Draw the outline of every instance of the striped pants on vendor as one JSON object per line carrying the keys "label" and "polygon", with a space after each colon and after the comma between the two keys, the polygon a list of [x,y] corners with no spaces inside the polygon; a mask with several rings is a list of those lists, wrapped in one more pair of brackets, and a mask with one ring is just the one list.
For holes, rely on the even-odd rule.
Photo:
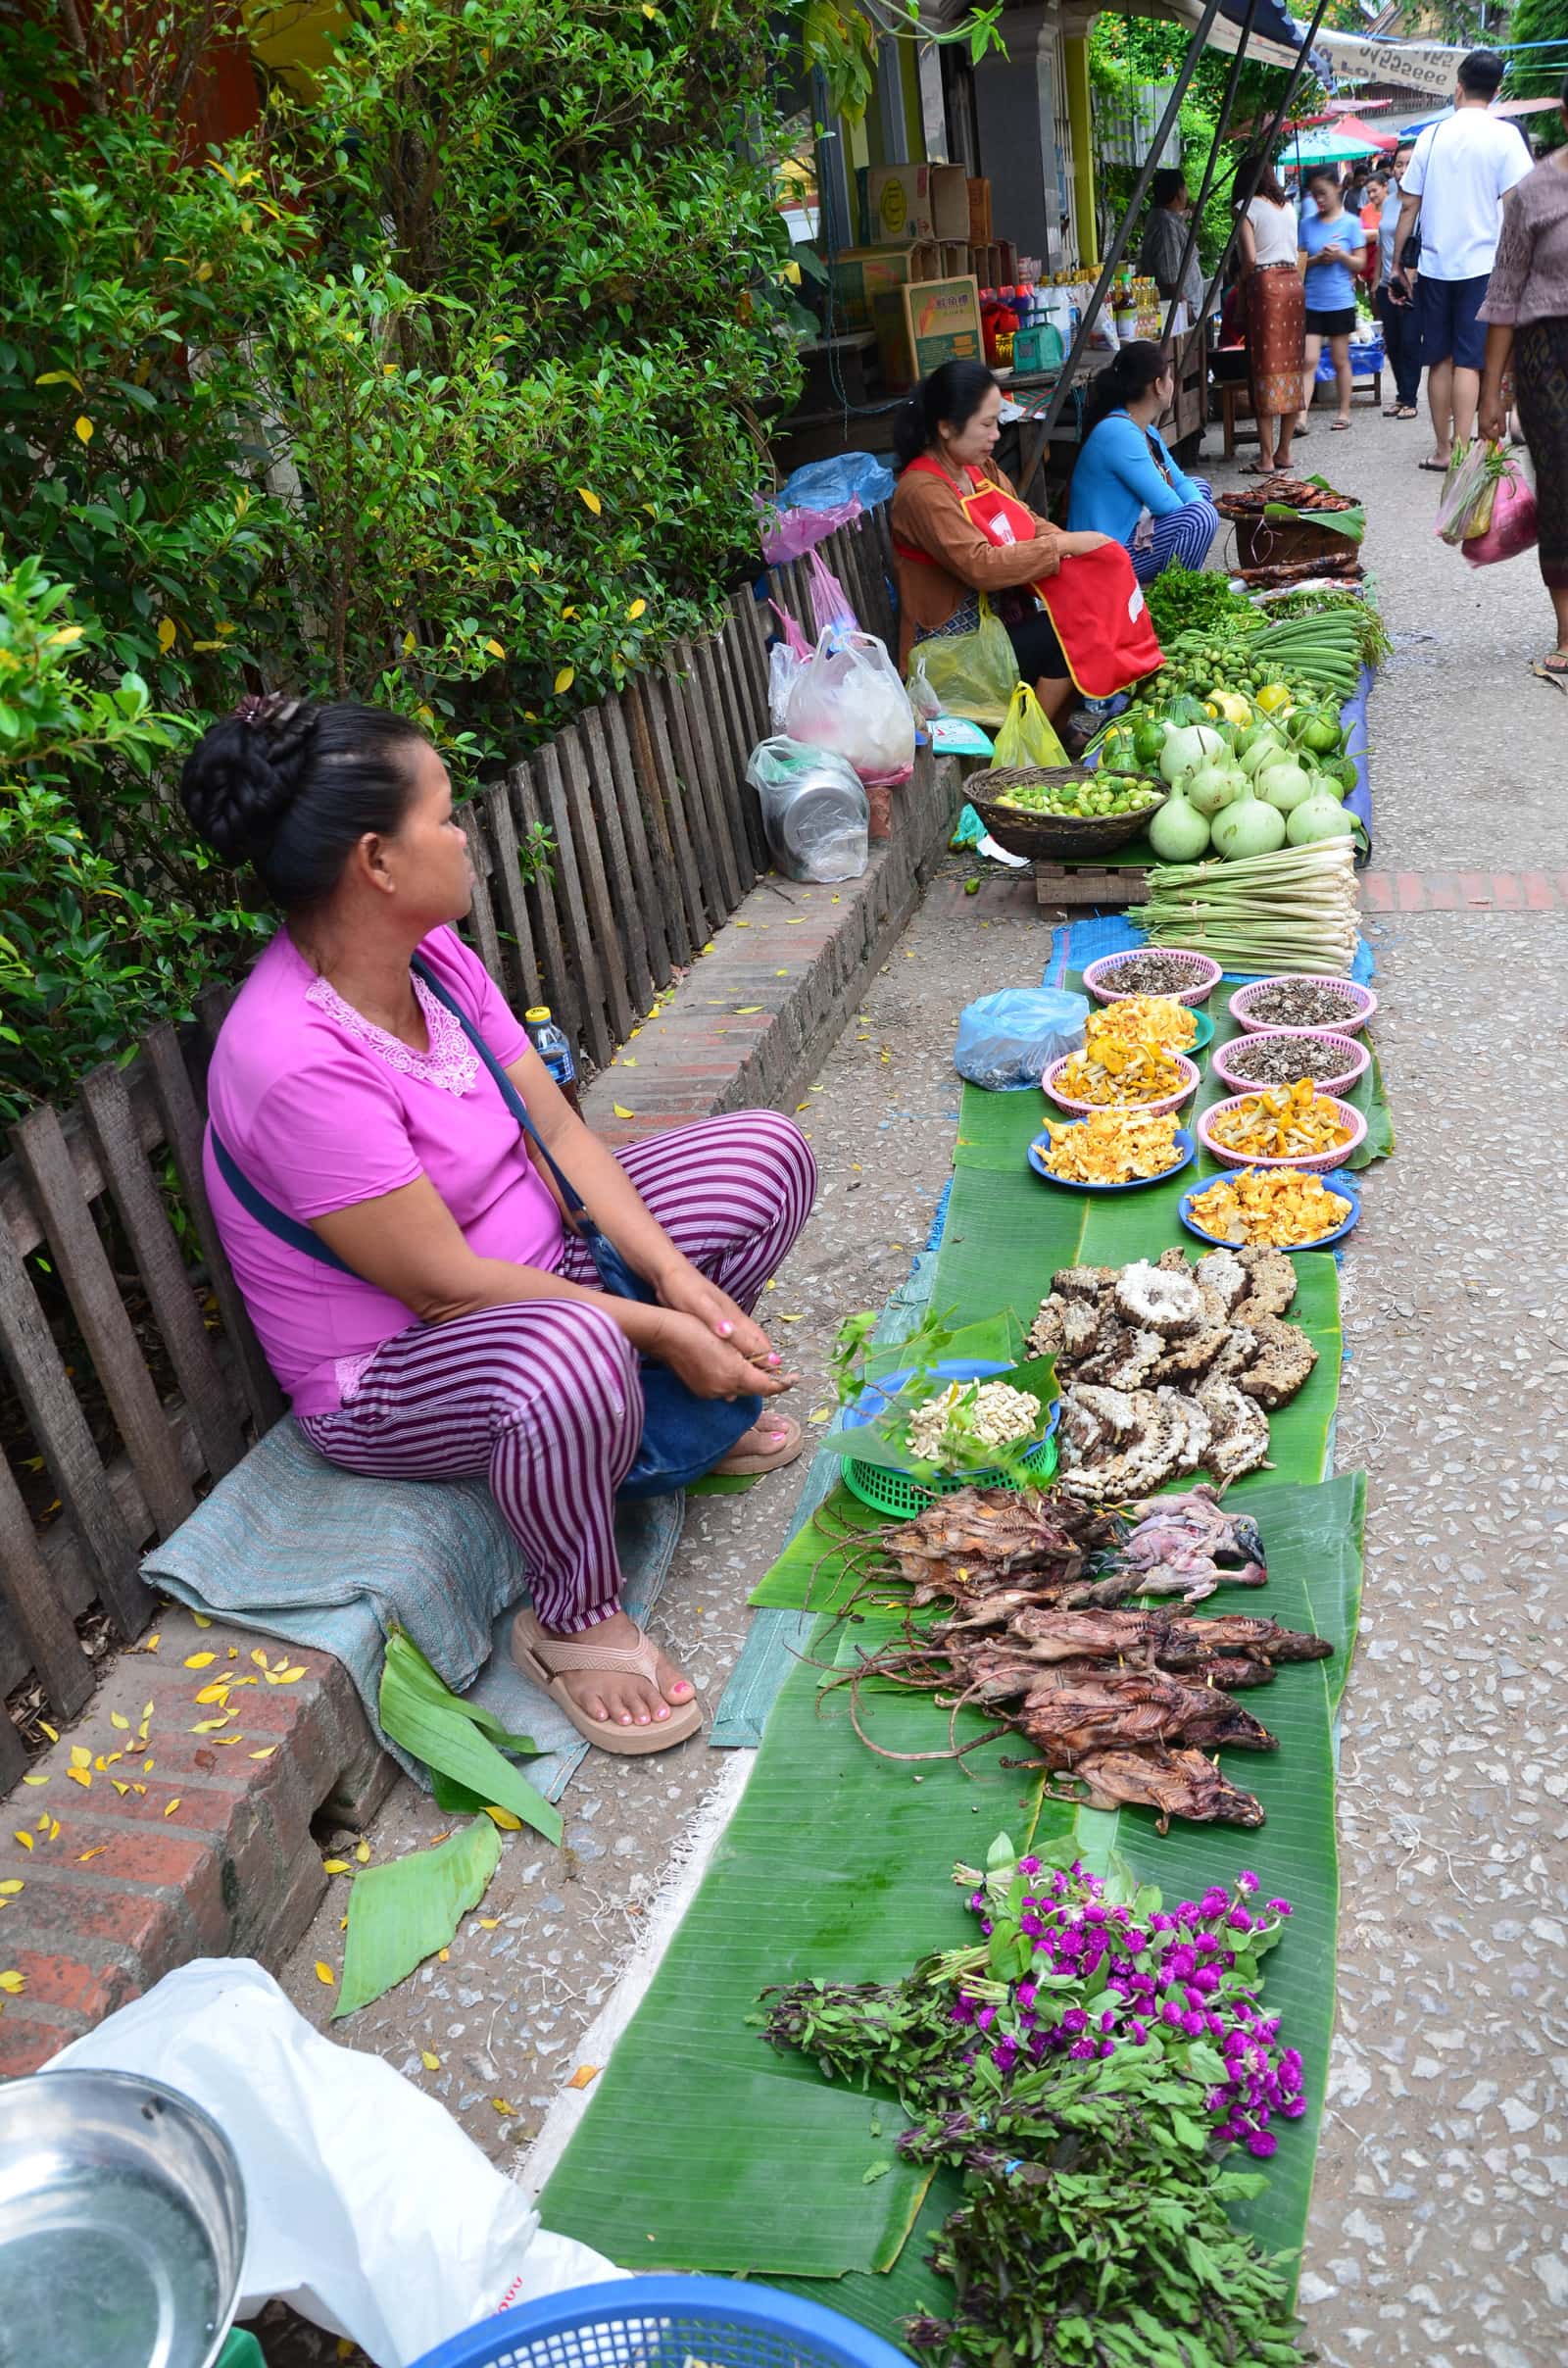
{"label": "striped pants on vendor", "polygon": [[[439,1325],[413,1325],[382,1344],[348,1386],[340,1409],[296,1417],[309,1440],[328,1460],[361,1474],[404,1479],[483,1475],[525,1556],[534,1609],[546,1629],[577,1635],[617,1607],[622,1583],[614,1544],[614,1496],[637,1452],[644,1411],[637,1357],[608,1312],[573,1300],[529,1300],[488,1308]],[[651,1213],[697,1267],[749,1312],[797,1237],[813,1203],[816,1164],[795,1122],[767,1110],[730,1113],[622,1149],[615,1154]],[[571,1281],[596,1287],[598,1275],[583,1245],[568,1238],[559,1270]]]}

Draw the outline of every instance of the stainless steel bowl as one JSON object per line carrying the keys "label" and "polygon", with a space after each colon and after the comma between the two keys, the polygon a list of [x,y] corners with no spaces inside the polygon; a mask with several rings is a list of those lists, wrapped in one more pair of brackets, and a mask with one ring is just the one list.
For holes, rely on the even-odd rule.
{"label": "stainless steel bowl", "polygon": [[0,2368],[212,2368],[225,2343],[238,2292],[247,2230],[243,2191],[233,2149],[210,2115],[176,2092],[138,2075],[92,2069],[64,2069],[0,2086]]}

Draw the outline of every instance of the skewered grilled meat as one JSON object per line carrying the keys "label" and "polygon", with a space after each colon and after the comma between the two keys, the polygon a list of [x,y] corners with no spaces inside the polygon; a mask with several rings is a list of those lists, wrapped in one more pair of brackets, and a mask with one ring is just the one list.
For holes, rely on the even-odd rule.
{"label": "skewered grilled meat", "polygon": [[1145,1805],[1157,1811],[1157,1831],[1166,1833],[1172,1815],[1200,1822],[1225,1822],[1252,1829],[1266,1822],[1260,1802],[1230,1784],[1201,1751],[1190,1750],[1178,1751],[1112,1750],[1092,1753],[1079,1760],[1071,1776],[1087,1788],[1087,1805],[1107,1810],[1124,1804]]}

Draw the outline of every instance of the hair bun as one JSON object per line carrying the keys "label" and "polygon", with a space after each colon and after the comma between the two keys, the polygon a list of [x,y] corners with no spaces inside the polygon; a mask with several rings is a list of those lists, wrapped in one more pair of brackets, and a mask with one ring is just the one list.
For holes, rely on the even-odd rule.
{"label": "hair bun", "polygon": [[281,694],[246,697],[235,711],[210,727],[187,759],[181,773],[181,797],[186,813],[202,838],[228,863],[254,863],[269,850],[304,782],[318,712],[304,700]]}

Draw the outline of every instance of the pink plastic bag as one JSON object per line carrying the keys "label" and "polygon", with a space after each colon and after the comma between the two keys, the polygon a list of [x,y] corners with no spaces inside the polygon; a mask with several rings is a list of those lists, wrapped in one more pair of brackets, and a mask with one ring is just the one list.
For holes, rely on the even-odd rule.
{"label": "pink plastic bag", "polygon": [[1538,540],[1538,515],[1536,495],[1524,453],[1510,453],[1504,469],[1497,479],[1491,519],[1484,532],[1460,544],[1461,555],[1474,567],[1504,562],[1535,547]]}
{"label": "pink plastic bag", "polygon": [[760,534],[761,555],[768,565],[781,565],[802,557],[841,526],[852,522],[862,514],[860,499],[854,497],[825,511],[794,508],[781,511],[771,510],[760,504],[763,521]]}
{"label": "pink plastic bag", "polygon": [[827,567],[819,553],[813,550],[809,557],[809,573],[813,611],[818,636],[834,627],[840,627],[850,635],[859,632],[858,620],[840,581]]}

